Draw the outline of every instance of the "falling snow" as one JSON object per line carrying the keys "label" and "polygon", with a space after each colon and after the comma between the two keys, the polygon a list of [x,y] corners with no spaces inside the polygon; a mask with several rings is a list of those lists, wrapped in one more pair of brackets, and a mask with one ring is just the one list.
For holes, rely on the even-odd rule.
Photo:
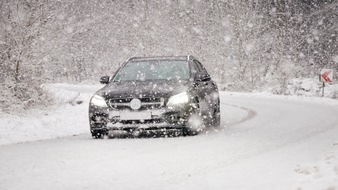
{"label": "falling snow", "polygon": [[[337,189],[337,135],[338,63],[338,14],[338,2],[333,0],[311,1],[292,1],[288,0],[272,1],[257,0],[175,1],[136,0],[120,1],[113,0],[93,1],[74,0],[70,1],[19,1],[3,0],[0,7],[0,128],[0,189],[14,189],[50,187],[57,189],[101,188],[108,189],[114,188],[108,180],[112,180],[118,189],[147,189],[160,187],[164,189],[269,189]],[[89,138],[88,113],[88,103],[91,96],[100,86],[98,81],[101,76],[112,76],[129,57],[158,56],[173,56],[194,55],[201,61],[216,82],[221,93],[222,107],[222,130],[189,138],[94,141]],[[323,85],[318,79],[319,71],[324,68],[333,70],[333,82]],[[87,174],[82,173],[87,167],[93,171],[100,167],[100,172]],[[175,74],[164,78],[168,80],[175,78],[184,83],[181,76]],[[143,82],[147,79],[145,74],[137,70],[136,74]],[[198,118],[190,121],[192,126],[201,126]],[[154,73],[161,69],[152,67],[148,70]],[[140,91],[137,84],[133,82],[133,89]],[[155,84],[148,84],[154,89],[161,88]],[[154,186],[149,182],[160,182]],[[168,90],[175,90],[171,85]],[[63,186],[64,182],[71,187]],[[44,140],[62,138],[58,140]]]}

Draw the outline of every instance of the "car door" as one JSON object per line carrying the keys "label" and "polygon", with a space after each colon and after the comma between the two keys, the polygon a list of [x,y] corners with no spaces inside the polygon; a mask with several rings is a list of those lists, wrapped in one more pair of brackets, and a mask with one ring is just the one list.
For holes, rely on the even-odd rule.
{"label": "car door", "polygon": [[215,99],[213,95],[214,95],[215,91],[215,83],[212,81],[210,76],[206,70],[201,63],[197,60],[193,60],[195,67],[196,65],[197,73],[196,79],[195,81],[198,94],[200,110],[202,116],[209,116],[214,111]]}

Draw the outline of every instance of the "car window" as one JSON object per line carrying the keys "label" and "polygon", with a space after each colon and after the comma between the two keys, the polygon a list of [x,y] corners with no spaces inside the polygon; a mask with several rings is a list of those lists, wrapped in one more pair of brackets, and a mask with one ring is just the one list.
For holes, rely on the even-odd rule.
{"label": "car window", "polygon": [[115,76],[113,80],[114,82],[140,80],[138,81],[155,80],[185,80],[190,77],[189,66],[187,61],[166,60],[164,61],[147,61],[129,62],[124,65]]}
{"label": "car window", "polygon": [[208,75],[207,71],[206,70],[200,62],[196,60],[194,60],[195,63],[200,73],[204,75]]}
{"label": "car window", "polygon": [[200,72],[195,62],[191,62],[191,72],[194,76],[195,75]]}

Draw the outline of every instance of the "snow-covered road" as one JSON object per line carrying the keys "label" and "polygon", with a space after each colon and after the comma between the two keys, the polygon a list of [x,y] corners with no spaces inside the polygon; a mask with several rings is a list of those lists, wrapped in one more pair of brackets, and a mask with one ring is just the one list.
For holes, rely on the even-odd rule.
{"label": "snow-covered road", "polygon": [[[328,151],[338,149],[338,102],[309,98],[290,98],[284,97],[251,95],[221,92],[222,131],[190,137],[163,138],[117,139],[93,139],[87,134],[50,140],[19,144],[6,145],[0,146],[0,189],[139,189],[298,189],[327,189],[331,187],[338,188],[338,165],[333,167],[333,174],[326,176],[320,172],[317,165],[312,164],[324,159],[333,160],[325,156]],[[325,176],[315,176],[316,174]]]}

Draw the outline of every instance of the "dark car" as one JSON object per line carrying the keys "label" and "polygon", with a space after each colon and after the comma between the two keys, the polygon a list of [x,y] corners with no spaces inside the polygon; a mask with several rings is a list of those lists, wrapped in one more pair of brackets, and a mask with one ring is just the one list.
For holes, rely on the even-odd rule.
{"label": "dark car", "polygon": [[220,103],[218,89],[216,84],[199,61],[192,56],[176,56],[172,57],[134,57],[125,62],[112,77],[106,76],[101,77],[100,82],[107,85],[94,94],[90,101],[89,114],[90,130],[94,138],[100,138],[105,135],[114,136],[125,135],[138,136],[142,134],[174,134],[179,133],[187,135],[193,135],[198,133],[208,127],[216,127],[220,125]]}

